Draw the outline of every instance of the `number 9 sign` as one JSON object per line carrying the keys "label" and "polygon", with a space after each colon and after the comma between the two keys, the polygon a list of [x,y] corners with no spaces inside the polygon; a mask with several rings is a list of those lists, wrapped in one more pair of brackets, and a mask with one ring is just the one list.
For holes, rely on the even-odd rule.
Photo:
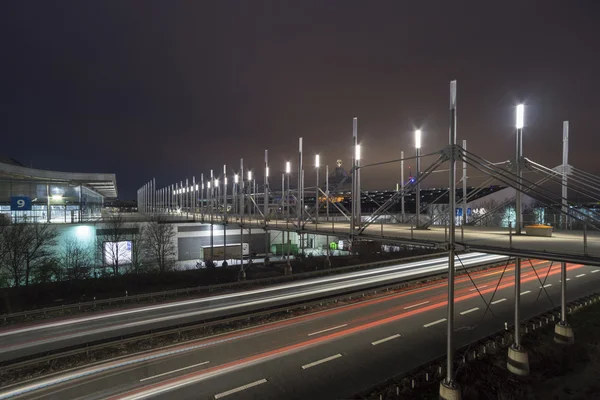
{"label": "number 9 sign", "polygon": [[11,211],[27,211],[31,210],[31,200],[29,197],[19,196],[15,196],[11,197]]}

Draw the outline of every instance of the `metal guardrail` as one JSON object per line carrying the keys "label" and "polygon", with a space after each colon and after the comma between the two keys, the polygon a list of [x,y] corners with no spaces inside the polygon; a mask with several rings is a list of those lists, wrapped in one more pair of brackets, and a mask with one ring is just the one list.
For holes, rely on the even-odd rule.
{"label": "metal guardrail", "polygon": [[[114,347],[133,342],[175,334],[180,334],[187,331],[206,328],[217,325],[224,325],[257,317],[262,317],[298,309],[304,309],[318,305],[328,304],[359,297],[363,297],[367,294],[376,294],[383,291],[396,290],[417,284],[424,281],[428,282],[444,278],[448,275],[445,273],[425,274],[409,280],[378,286],[342,294],[334,297],[325,296],[308,302],[302,302],[258,311],[248,314],[235,315],[230,317],[197,322],[156,330],[148,330],[116,339],[107,339],[102,341],[84,344],[58,350],[7,361],[0,363],[0,374],[9,370],[47,362],[87,352]],[[483,270],[498,265],[504,265],[505,263],[494,262],[490,264],[468,268],[469,271]],[[464,275],[466,270],[459,270],[456,275]]]}
{"label": "metal guardrail", "polygon": [[209,292],[232,288],[241,288],[249,286],[258,286],[270,283],[277,283],[302,279],[310,277],[315,277],[336,274],[340,272],[349,271],[357,269],[365,269],[407,262],[423,259],[439,257],[448,254],[445,252],[414,256],[398,259],[359,264],[317,271],[313,271],[283,276],[242,281],[219,284],[178,289],[127,296],[97,300],[29,310],[5,314],[0,315],[5,322],[9,319],[34,315],[51,313],[59,311],[63,313],[68,310],[78,309],[95,308],[102,305],[132,302],[159,297],[177,296],[182,294],[189,295],[193,293]]}

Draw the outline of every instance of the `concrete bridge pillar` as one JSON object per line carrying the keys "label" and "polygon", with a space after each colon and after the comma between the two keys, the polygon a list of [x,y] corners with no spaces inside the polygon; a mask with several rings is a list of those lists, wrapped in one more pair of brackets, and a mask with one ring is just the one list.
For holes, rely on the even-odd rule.
{"label": "concrete bridge pillar", "polygon": [[461,400],[461,393],[459,387],[452,384],[448,385],[444,379],[440,384],[439,397],[440,400]]}
{"label": "concrete bridge pillar", "polygon": [[572,327],[568,323],[560,321],[555,326],[554,340],[556,343],[569,345],[574,343],[574,333]]}
{"label": "concrete bridge pillar", "polygon": [[516,375],[523,376],[529,375],[530,369],[528,355],[526,351],[520,346],[514,344],[509,347],[508,354],[507,367],[509,371]]}

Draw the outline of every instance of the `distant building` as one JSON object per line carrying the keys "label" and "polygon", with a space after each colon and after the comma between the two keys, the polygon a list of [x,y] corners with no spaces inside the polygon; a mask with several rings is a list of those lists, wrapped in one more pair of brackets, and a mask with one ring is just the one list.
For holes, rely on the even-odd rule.
{"label": "distant building", "polygon": [[0,157],[0,215],[14,223],[23,222],[37,222],[70,223],[93,221],[101,218],[101,210],[106,199],[116,198],[117,194],[116,178],[114,174],[63,172],[36,169],[27,167],[15,160],[10,158]]}

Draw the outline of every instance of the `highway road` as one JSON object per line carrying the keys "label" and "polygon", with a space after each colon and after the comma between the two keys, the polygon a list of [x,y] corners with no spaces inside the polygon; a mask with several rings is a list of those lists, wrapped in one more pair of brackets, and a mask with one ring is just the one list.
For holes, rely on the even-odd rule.
{"label": "highway road", "polygon": [[[219,335],[95,365],[4,389],[0,399],[144,399],[148,398],[169,399],[344,399],[445,353],[446,283],[439,280],[426,285],[326,311]],[[502,266],[471,274],[477,289],[466,275],[456,280],[456,345],[460,346],[502,329],[506,320],[510,324],[513,317],[514,271],[510,266],[501,280]],[[534,316],[558,305],[560,297],[560,265],[542,261],[532,261],[552,301],[543,293],[538,297],[542,285],[528,262],[523,264],[522,273],[521,301],[523,318]],[[600,278],[600,268],[568,264],[568,299],[574,299],[597,291]],[[493,315],[489,312],[484,316],[485,305],[479,293],[490,303]],[[499,289],[491,299],[497,284]]]}
{"label": "highway road", "polygon": [[[392,283],[417,277],[445,271],[447,267],[447,259],[438,258],[401,264],[369,270],[348,273],[270,286],[264,288],[214,296],[100,313],[93,313],[83,316],[12,327],[8,329],[0,331],[0,361],[6,361],[81,344],[167,327],[215,318],[247,313],[261,309],[287,305]],[[459,257],[466,267],[502,261],[507,257],[478,253],[468,253]],[[456,268],[461,268],[458,262]]]}

